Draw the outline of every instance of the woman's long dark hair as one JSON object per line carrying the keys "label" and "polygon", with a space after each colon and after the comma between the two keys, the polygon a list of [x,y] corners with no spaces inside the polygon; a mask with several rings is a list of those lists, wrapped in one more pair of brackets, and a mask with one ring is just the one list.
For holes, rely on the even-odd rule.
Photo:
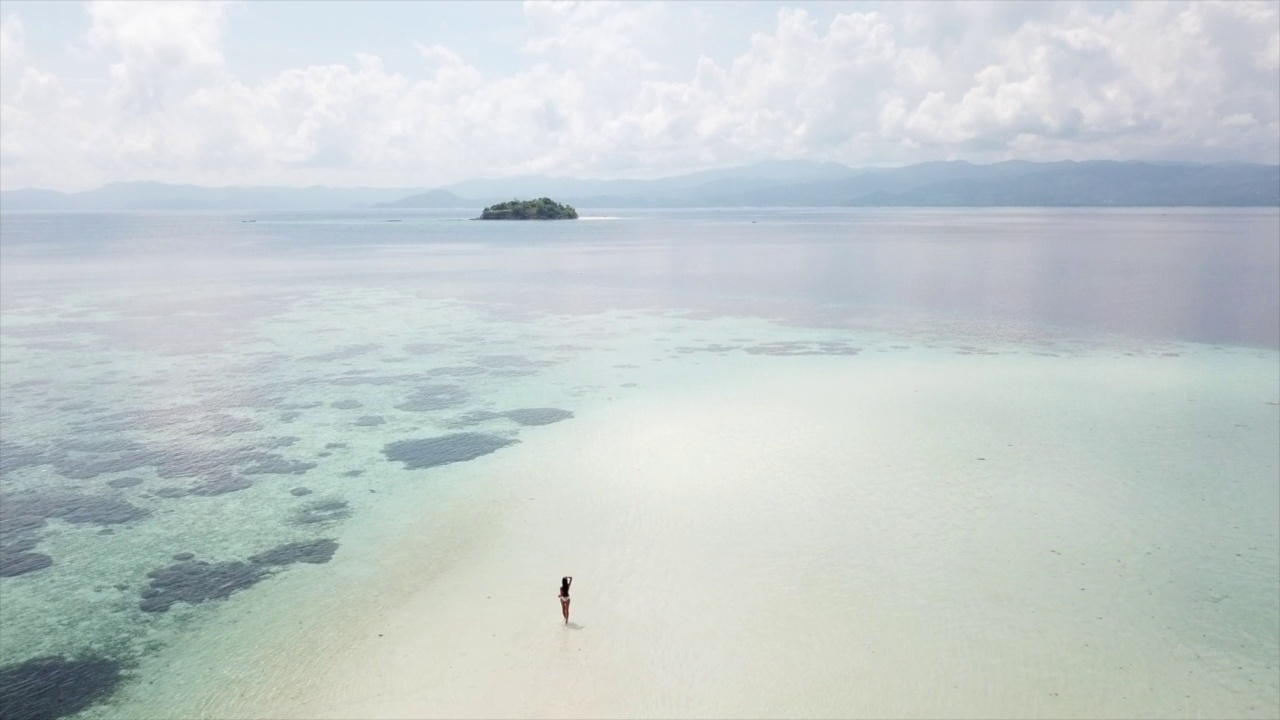
{"label": "woman's long dark hair", "polygon": [[567,591],[569,584],[569,580],[568,576],[564,576],[566,577],[562,577],[561,591]]}

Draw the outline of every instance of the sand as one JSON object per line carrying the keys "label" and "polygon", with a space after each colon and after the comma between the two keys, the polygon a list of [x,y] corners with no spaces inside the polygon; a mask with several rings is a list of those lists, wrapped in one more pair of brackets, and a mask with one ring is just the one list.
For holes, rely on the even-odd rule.
{"label": "sand", "polygon": [[[297,628],[289,637],[234,638],[224,628],[250,605],[229,601],[221,632],[206,632],[207,657],[250,656],[254,665],[174,667],[175,674],[223,674],[158,706],[204,717],[336,718],[559,717],[1111,717],[1275,714],[1277,699],[1264,656],[1193,638],[1207,621],[1191,582],[1170,585],[1169,553],[1178,535],[1201,543],[1215,520],[1169,525],[1169,510],[1142,498],[1143,486],[1121,470],[1135,439],[1167,432],[1192,439],[1146,462],[1145,472],[1176,472],[1206,451],[1190,415],[1158,432],[1137,422],[1139,406],[1167,415],[1152,398],[1184,383],[1136,363],[1124,369],[1109,360],[1024,358],[938,363],[822,359],[789,362],[784,376],[762,363],[713,382],[678,385],[582,412],[574,420],[525,432],[519,445],[451,469],[450,482],[473,484],[366,555],[338,553],[332,594],[277,605],[278,618],[245,617],[246,626]],[[559,577],[574,575],[571,624],[563,625],[556,596]],[[1242,595],[1234,599],[1264,613],[1270,608]],[[265,591],[286,594],[295,590],[284,580]],[[1076,364],[1064,386],[1063,363]],[[1053,407],[1053,428],[1041,419]]]}

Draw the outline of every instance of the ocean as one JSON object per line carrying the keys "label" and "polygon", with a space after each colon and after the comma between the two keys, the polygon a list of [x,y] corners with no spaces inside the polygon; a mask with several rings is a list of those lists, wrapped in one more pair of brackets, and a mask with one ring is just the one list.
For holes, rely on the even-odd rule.
{"label": "ocean", "polygon": [[[1280,714],[1280,214],[1274,209],[730,209],[587,211],[575,222],[471,222],[463,211],[0,214],[0,714],[8,718],[653,717],[1274,717]],[[562,575],[575,576],[570,624],[552,597]]]}

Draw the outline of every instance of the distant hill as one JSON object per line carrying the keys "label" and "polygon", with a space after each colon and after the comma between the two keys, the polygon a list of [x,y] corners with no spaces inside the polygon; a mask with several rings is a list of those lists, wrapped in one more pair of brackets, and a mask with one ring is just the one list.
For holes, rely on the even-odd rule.
{"label": "distant hill", "polygon": [[440,188],[307,188],[247,187],[210,188],[154,183],[113,183],[91,191],[71,194],[33,189],[0,192],[0,211],[131,210],[341,210],[356,207],[393,208],[479,208],[520,197],[554,196],[579,208],[744,207],[845,207],[868,206],[940,207],[1048,206],[1245,206],[1280,207],[1280,166],[1243,163],[1195,163],[1124,161],[1052,162],[1012,161],[981,165],[961,161],[924,163],[898,168],[850,168],[839,164],[804,161],[776,161],[654,179],[598,180],[537,176],[471,180]]}
{"label": "distant hill", "polygon": [[496,179],[474,179],[442,187],[462,197],[508,199],[515,197],[548,195],[572,197],[602,196],[621,197],[661,197],[675,195],[687,190],[724,182],[736,183],[746,188],[767,188],[790,183],[832,179],[849,176],[857,171],[837,163],[822,163],[804,160],[762,162],[747,166],[716,169],[656,179],[589,180],[540,176],[525,176]]}
{"label": "distant hill", "polygon": [[475,206],[475,201],[466,200],[451,192],[440,189],[430,191],[402,198],[393,202],[376,203],[370,206],[376,208],[426,209],[470,208]]}
{"label": "distant hill", "polygon": [[103,211],[126,210],[338,210],[386,202],[392,202],[411,194],[425,192],[427,188],[332,188],[321,186],[301,188],[267,187],[206,187],[146,182],[109,183],[94,190],[76,193],[63,193],[45,190],[17,190],[0,192],[0,211]]}
{"label": "distant hill", "polygon": [[1044,164],[1020,162],[975,165],[960,162],[920,165],[894,169],[870,170],[842,180],[793,184],[768,191],[727,194],[705,199],[708,204],[723,206],[857,206],[954,207],[1043,206],[1048,207],[1095,206],[1280,206],[1280,166],[1245,164],[1203,164],[1094,161],[1066,162]]}

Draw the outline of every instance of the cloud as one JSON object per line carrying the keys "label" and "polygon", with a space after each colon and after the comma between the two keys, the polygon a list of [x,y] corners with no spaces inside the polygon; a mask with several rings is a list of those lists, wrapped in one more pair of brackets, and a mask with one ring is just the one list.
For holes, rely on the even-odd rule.
{"label": "cloud", "polygon": [[20,18],[11,14],[0,20],[0,185],[12,188],[34,183],[31,178],[43,179],[49,176],[29,171],[40,166],[51,155],[50,162],[64,163],[69,153],[64,150],[47,152],[50,143],[55,142],[54,132],[62,132],[79,124],[80,100],[66,93],[56,75],[31,66],[27,62],[24,28]]}
{"label": "cloud", "polygon": [[162,3],[118,2],[112,1],[90,3],[86,8],[92,22],[85,41],[91,47],[118,59],[108,67],[112,83],[111,100],[135,112],[160,112],[174,95],[201,85],[218,81],[225,70],[221,48],[225,3],[212,0],[192,1],[169,0]]}
{"label": "cloud", "polygon": [[22,62],[25,54],[25,36],[23,24],[18,16],[11,14],[0,20],[0,67],[7,67],[14,66]]}
{"label": "cloud", "polygon": [[671,22],[716,23],[729,6],[704,5],[682,15],[678,4],[525,3],[524,67],[506,74],[483,73],[468,60],[465,48],[418,44],[419,65],[391,70],[378,55],[363,54],[350,61],[291,68],[252,85],[235,76],[225,55],[225,35],[233,31],[222,3],[89,3],[90,28],[81,43],[106,69],[94,83],[67,84],[34,62],[17,15],[0,22],[4,82],[0,89],[0,163],[4,186],[85,187],[112,180],[148,179],[216,184],[433,185],[467,177],[537,172],[602,176],[648,175],[773,158],[808,158],[858,164],[897,164],[937,159],[1160,158],[1280,161],[1280,5],[1242,0],[1222,3],[1138,3],[1102,6],[1085,3],[907,3],[821,20],[802,10],[781,7],[770,25],[752,34],[744,52],[722,63],[703,56],[686,68],[661,51]]}

